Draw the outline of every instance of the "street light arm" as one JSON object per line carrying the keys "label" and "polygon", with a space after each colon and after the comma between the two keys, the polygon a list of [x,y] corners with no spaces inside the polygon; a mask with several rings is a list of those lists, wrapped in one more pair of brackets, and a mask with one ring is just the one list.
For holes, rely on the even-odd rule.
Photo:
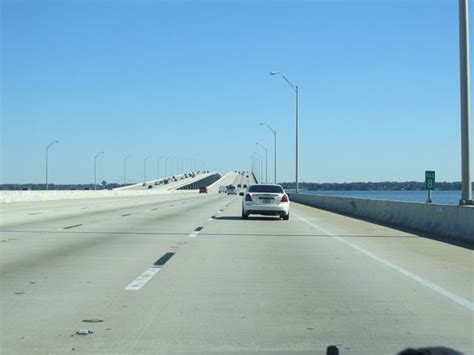
{"label": "street light arm", "polygon": [[284,74],[280,74],[285,80],[289,85],[296,93],[297,90],[297,86],[288,79]]}
{"label": "street light arm", "polygon": [[265,125],[274,135],[276,134],[276,130],[273,129],[269,124],[261,122],[260,125]]}
{"label": "street light arm", "polygon": [[269,75],[280,75],[289,85],[296,93],[297,90],[297,86],[292,82],[283,74],[280,72],[273,71],[269,73],[271,74]]}
{"label": "street light arm", "polygon": [[257,143],[255,144],[261,147],[267,152],[267,148],[261,144],[259,143]]}
{"label": "street light arm", "polygon": [[56,143],[59,143],[59,141],[55,141],[57,140],[53,141],[45,148],[48,149],[53,145]]}

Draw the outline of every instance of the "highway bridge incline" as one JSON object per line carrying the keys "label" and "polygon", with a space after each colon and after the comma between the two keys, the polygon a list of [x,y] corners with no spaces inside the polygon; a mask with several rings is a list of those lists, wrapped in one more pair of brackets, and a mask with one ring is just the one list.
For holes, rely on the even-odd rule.
{"label": "highway bridge incline", "polygon": [[[468,354],[473,351],[473,252],[469,250],[362,221],[292,203],[290,221],[283,221],[269,217],[241,219],[241,197],[218,194],[216,186],[209,194],[177,194],[86,200],[10,204],[2,206],[0,256],[0,346],[1,354],[62,354],[67,353],[136,354],[235,352],[321,353],[329,344],[337,344],[343,354],[395,354],[405,348],[432,345],[444,345]],[[244,176],[232,173],[224,176],[220,183],[250,183]],[[90,335],[77,335],[78,330],[92,330]]]}

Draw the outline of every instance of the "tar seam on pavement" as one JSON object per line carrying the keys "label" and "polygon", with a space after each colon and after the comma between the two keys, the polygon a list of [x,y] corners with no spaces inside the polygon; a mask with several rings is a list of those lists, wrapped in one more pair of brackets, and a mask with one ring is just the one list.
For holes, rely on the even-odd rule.
{"label": "tar seam on pavement", "polygon": [[77,227],[82,226],[82,224],[75,224],[77,225],[73,225],[62,228],[64,229],[69,229]]}
{"label": "tar seam on pavement", "polygon": [[125,214],[123,215],[121,216],[123,217],[132,215],[130,214]]}

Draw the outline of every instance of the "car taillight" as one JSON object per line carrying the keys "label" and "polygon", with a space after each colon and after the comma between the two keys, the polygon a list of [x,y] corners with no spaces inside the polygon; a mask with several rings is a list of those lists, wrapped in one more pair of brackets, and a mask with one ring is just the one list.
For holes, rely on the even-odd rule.
{"label": "car taillight", "polygon": [[251,195],[249,194],[247,194],[245,198],[245,201],[252,202],[253,201]]}
{"label": "car taillight", "polygon": [[281,202],[289,202],[288,197],[286,194],[284,194],[281,200]]}

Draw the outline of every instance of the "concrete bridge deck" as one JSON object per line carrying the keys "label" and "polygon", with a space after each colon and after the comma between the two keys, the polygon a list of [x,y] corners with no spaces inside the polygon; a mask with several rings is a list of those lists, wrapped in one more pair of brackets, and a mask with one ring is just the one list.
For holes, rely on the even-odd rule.
{"label": "concrete bridge deck", "polygon": [[[337,344],[342,354],[395,354],[407,347],[443,345],[469,355],[473,349],[473,251],[310,207],[293,203],[290,221],[254,217],[244,221],[240,219],[241,197],[214,193],[208,194],[172,194],[90,200],[11,204],[2,206],[0,256],[0,341],[2,354],[98,354],[239,353],[322,354],[328,344]],[[233,173],[224,176],[216,185],[229,183],[250,183],[245,177]],[[80,329],[92,330],[92,335],[76,335]]]}

